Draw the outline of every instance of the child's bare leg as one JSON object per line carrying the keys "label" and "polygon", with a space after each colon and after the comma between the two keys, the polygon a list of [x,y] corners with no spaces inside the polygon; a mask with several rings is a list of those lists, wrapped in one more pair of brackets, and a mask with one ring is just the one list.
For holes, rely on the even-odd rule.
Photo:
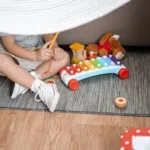
{"label": "child's bare leg", "polygon": [[17,64],[15,62],[13,58],[7,54],[3,53],[1,53],[0,56],[0,72],[10,79],[11,80],[25,87],[30,89],[32,84],[34,80],[34,78],[24,69]]}
{"label": "child's bare leg", "polygon": [[[48,107],[49,111],[53,112],[55,109],[57,105],[59,98],[59,94],[57,90],[57,87],[53,84],[47,84],[42,81],[38,79],[33,78],[32,75],[22,68],[16,64],[13,58],[7,54],[3,54],[5,53],[1,54],[0,55],[0,73],[4,74],[7,77],[11,80],[25,87],[30,89],[37,94],[44,103]],[[15,96],[15,98],[18,94],[19,96],[18,91],[15,91],[17,92]],[[37,100],[37,97],[35,97],[35,100]],[[38,100],[39,102],[39,99]]]}
{"label": "child's bare leg", "polygon": [[[68,53],[66,53],[65,57],[59,61],[52,60],[52,62],[48,61],[45,62],[38,67],[36,67],[38,68],[34,71],[41,76],[41,79],[45,79],[55,74],[63,67],[69,64],[70,61]],[[48,73],[45,73],[49,67],[49,66],[51,62],[51,66],[50,69]]]}

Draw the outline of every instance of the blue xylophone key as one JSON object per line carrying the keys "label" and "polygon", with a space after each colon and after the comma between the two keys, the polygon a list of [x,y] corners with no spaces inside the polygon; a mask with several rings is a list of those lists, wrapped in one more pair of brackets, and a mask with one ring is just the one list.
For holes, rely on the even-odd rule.
{"label": "blue xylophone key", "polygon": [[116,59],[113,55],[109,55],[109,58],[117,65],[121,65],[122,63]]}
{"label": "blue xylophone key", "polygon": [[109,57],[105,56],[101,57],[106,61],[109,66],[117,65],[115,63],[115,62],[112,61]]}
{"label": "blue xylophone key", "polygon": [[105,60],[105,59],[101,57],[97,57],[96,60],[98,60],[98,61],[103,67],[107,67],[108,65],[108,64]]}

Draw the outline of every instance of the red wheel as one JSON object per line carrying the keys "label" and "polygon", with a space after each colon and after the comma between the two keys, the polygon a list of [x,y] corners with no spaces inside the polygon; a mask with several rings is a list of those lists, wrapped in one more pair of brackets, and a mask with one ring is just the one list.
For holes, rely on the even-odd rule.
{"label": "red wheel", "polygon": [[128,78],[129,74],[129,72],[126,68],[122,68],[119,72],[118,75],[121,79],[125,79]]}
{"label": "red wheel", "polygon": [[68,84],[68,87],[72,90],[77,90],[79,87],[79,82],[75,79],[71,79]]}

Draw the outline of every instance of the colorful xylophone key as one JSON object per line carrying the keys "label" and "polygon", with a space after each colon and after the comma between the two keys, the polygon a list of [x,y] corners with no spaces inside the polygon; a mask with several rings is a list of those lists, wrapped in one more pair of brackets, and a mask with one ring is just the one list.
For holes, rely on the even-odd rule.
{"label": "colorful xylophone key", "polygon": [[99,60],[93,58],[89,60],[91,61],[90,62],[97,68],[102,68],[102,65],[97,61]]}
{"label": "colorful xylophone key", "polygon": [[116,59],[113,55],[109,55],[109,58],[117,65],[121,65],[122,63]]}
{"label": "colorful xylophone key", "polygon": [[115,62],[110,59],[109,57],[105,56],[104,56],[101,58],[105,60],[104,61],[109,65],[107,66],[115,65]]}
{"label": "colorful xylophone key", "polygon": [[89,60],[85,60],[83,63],[91,70],[95,69],[95,67]]}

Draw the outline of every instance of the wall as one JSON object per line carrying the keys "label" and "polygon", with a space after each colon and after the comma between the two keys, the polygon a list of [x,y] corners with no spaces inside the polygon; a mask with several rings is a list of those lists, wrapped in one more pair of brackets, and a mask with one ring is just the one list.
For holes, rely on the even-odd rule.
{"label": "wall", "polygon": [[106,32],[109,31],[113,32],[120,35],[120,40],[123,45],[141,46],[145,46],[150,45],[150,37],[149,39],[150,31],[150,0],[131,0],[131,2],[120,8],[116,10],[110,14],[92,22],[74,29],[66,31],[60,34],[59,38],[58,40],[59,44],[63,44],[63,45],[72,43],[77,41],[82,43],[84,44],[93,43],[97,42],[100,36]]}

